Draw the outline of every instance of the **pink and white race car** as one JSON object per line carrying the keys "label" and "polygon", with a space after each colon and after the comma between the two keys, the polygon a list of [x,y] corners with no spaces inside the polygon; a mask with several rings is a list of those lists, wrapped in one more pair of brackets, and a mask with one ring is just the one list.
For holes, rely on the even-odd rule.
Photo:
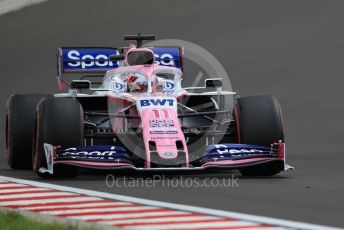
{"label": "pink and white race car", "polygon": [[[261,96],[239,97],[236,92],[222,90],[222,78],[206,79],[203,87],[182,88],[183,66],[183,47],[142,47],[142,40],[154,40],[154,35],[140,35],[136,36],[125,36],[125,40],[136,40],[137,44],[118,50],[114,48],[81,48],[69,47],[59,48],[57,53],[58,75],[58,88],[67,92],[51,95],[41,94],[19,95],[10,96],[7,106],[6,130],[8,163],[13,169],[32,168],[41,177],[75,177],[79,167],[94,169],[116,170],[120,169],[135,170],[194,170],[217,169],[238,169],[243,175],[256,176],[273,175],[290,168],[285,162],[285,149],[283,123],[280,105],[273,96]],[[85,73],[90,74],[77,80],[67,81],[66,75],[80,76]],[[99,83],[93,79],[99,79],[99,74],[104,79]]]}

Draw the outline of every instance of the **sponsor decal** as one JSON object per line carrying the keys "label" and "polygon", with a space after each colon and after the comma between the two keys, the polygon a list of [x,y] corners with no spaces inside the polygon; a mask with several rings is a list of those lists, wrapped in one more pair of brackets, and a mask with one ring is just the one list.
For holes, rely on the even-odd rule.
{"label": "sponsor decal", "polygon": [[176,131],[150,131],[150,134],[178,134],[178,132]]}
{"label": "sponsor decal", "polygon": [[174,67],[181,68],[180,63],[181,65],[180,59],[181,61],[181,55],[179,47],[154,47],[150,49],[154,52],[155,60],[155,64],[161,65],[164,66],[169,66]]}
{"label": "sponsor decal", "polygon": [[151,120],[149,121],[150,123],[150,127],[153,128],[171,127],[175,127],[174,125],[174,121],[172,120]]}
{"label": "sponsor decal", "polygon": [[162,136],[154,136],[156,137],[151,137],[152,140],[168,140],[166,139],[171,140],[178,140],[179,138],[180,137],[172,136],[164,136],[166,137]]}
{"label": "sponsor decal", "polygon": [[143,97],[138,99],[137,99],[136,103],[137,107],[141,114],[142,109],[143,110],[149,109],[160,108],[172,109],[176,111],[177,111],[177,102],[175,98],[171,97]]}
{"label": "sponsor decal", "polygon": [[171,152],[166,152],[162,154],[166,157],[171,158],[172,158],[176,156],[176,154]]}
{"label": "sponsor decal", "polygon": [[70,67],[81,67],[81,69],[86,69],[90,67],[96,66],[97,67],[118,67],[117,62],[112,62],[114,61],[109,60],[108,55],[99,53],[95,54],[92,54],[92,52],[88,52],[90,53],[82,55],[78,50],[69,50],[67,54],[67,59],[70,61],[75,61],[73,62],[69,62],[66,64]]}
{"label": "sponsor decal", "polygon": [[175,89],[175,85],[173,81],[165,81],[163,84],[164,91],[173,91]]}
{"label": "sponsor decal", "polygon": [[65,149],[65,151],[62,155],[80,156],[113,156],[115,154],[120,153],[116,151],[83,151],[75,152],[78,150],[75,148],[67,148],[69,149]]}
{"label": "sponsor decal", "polygon": [[170,66],[175,66],[174,60],[172,55],[170,54],[162,54],[160,55],[155,53],[154,55],[155,59],[155,64],[159,65]]}
{"label": "sponsor decal", "polygon": [[154,54],[155,58],[155,64],[166,66],[175,66],[175,62],[173,57],[172,55],[167,53],[159,55],[159,54],[156,53]]}
{"label": "sponsor decal", "polygon": [[261,153],[265,151],[254,149],[248,149],[250,150],[246,149],[226,149],[220,150],[222,149],[217,149],[217,152],[221,154],[227,154],[225,153],[234,154],[251,153],[251,154],[256,153]]}
{"label": "sponsor decal", "polygon": [[[112,55],[116,55],[120,54],[119,51],[114,48],[90,47],[91,48],[83,47],[77,47],[73,48],[62,48],[62,52],[58,56],[58,69],[64,72],[75,71],[102,71],[111,69],[116,68],[120,66],[122,61],[113,61],[108,58]],[[181,56],[179,47],[155,47],[150,49],[154,52],[155,60],[155,64],[165,66],[169,66],[178,68],[182,68],[181,63]],[[59,73],[60,76],[63,73]]]}
{"label": "sponsor decal", "polygon": [[174,106],[174,100],[172,99],[141,99],[140,102],[141,107],[152,106]]}
{"label": "sponsor decal", "polygon": [[113,90],[120,92],[123,92],[125,87],[123,83],[119,82],[112,82],[112,86]]}

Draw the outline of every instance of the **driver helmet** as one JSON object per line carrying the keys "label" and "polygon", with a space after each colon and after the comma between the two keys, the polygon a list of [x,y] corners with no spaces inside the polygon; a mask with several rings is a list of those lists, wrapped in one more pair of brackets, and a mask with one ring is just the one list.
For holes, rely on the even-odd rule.
{"label": "driver helmet", "polygon": [[145,77],[143,77],[132,75],[128,75],[127,78],[127,84],[130,92],[147,92],[148,84],[148,82]]}

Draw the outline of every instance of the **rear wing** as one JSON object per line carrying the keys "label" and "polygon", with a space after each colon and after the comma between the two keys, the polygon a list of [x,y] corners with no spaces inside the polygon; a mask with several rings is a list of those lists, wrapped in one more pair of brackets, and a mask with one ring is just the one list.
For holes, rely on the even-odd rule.
{"label": "rear wing", "polygon": [[[62,47],[57,49],[57,77],[59,90],[66,90],[70,84],[64,78],[66,74],[72,75],[79,74],[88,74],[88,77],[103,75],[109,70],[119,67],[121,65],[121,61],[112,61],[109,57],[113,55],[118,55],[121,53],[118,49],[110,47]],[[178,68],[182,70],[183,68],[183,51],[182,47],[174,47],[149,47],[154,53],[156,64]]]}

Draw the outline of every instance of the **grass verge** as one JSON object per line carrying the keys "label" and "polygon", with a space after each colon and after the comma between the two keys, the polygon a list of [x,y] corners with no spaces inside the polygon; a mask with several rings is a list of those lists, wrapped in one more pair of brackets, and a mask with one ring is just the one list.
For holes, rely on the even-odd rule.
{"label": "grass verge", "polygon": [[[26,216],[25,216],[20,213],[15,211],[7,210],[6,211],[0,210],[0,226],[1,230],[24,230],[22,229],[29,230],[48,230],[46,229],[53,230],[77,230],[81,227],[74,223],[62,223],[54,222],[48,223],[40,222],[39,220],[35,220]],[[87,227],[84,229],[91,230],[99,229],[101,228],[91,227]]]}

